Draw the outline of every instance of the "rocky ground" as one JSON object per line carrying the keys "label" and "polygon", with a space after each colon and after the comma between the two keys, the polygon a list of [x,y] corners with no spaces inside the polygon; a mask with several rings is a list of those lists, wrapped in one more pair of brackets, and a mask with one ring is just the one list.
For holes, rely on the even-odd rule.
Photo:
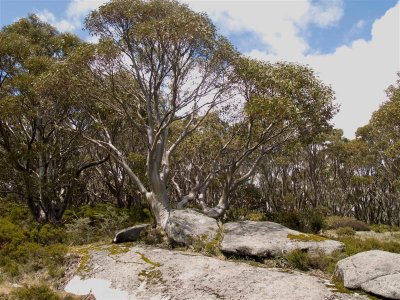
{"label": "rocky ground", "polygon": [[324,279],[298,272],[279,269],[269,269],[258,266],[253,266],[242,262],[222,260],[191,253],[178,251],[173,251],[144,246],[134,245],[127,252],[112,254],[108,251],[99,249],[90,251],[90,259],[85,267],[87,271],[73,278],[65,287],[66,291],[77,294],[87,294],[91,292],[98,299],[220,299],[263,299],[278,300],[313,299],[318,300],[349,299],[369,299],[365,296],[354,294],[343,294],[335,292],[332,284]]}
{"label": "rocky ground", "polygon": [[[244,299],[294,300],[298,299],[321,300],[370,299],[365,295],[354,293],[344,294],[339,292],[325,274],[310,273],[274,268],[266,268],[266,265],[249,260],[237,260],[238,257],[252,257],[260,260],[276,256],[281,257],[295,250],[304,253],[329,255],[343,251],[345,244],[318,235],[306,234],[289,229],[277,223],[244,221],[227,223],[220,227],[215,220],[197,212],[187,209],[174,212],[171,216],[166,229],[169,238],[178,243],[194,248],[201,244],[205,249],[215,247],[223,252],[236,258],[229,260],[222,254],[218,257],[210,257],[190,252],[176,251],[129,243],[116,246],[95,247],[84,250],[80,270],[64,288],[68,292],[83,295],[90,293],[98,299]],[[362,252],[339,261],[336,266],[335,277],[346,288],[365,291],[376,296],[392,299],[400,299],[400,254],[374,250]],[[114,241],[136,240],[147,225],[138,225],[119,232]]]}

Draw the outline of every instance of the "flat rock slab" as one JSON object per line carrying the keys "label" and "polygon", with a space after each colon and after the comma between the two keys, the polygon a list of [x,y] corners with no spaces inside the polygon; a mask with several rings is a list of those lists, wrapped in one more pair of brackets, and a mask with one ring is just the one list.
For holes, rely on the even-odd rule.
{"label": "flat rock slab", "polygon": [[342,279],[345,287],[353,289],[362,289],[368,292],[391,299],[400,299],[400,254],[398,254],[377,250],[372,250],[370,251],[362,252],[339,261],[334,272],[337,277]]}
{"label": "flat rock slab", "polygon": [[328,254],[336,250],[343,250],[344,246],[341,242],[326,239],[322,241],[302,241],[289,238],[288,235],[299,236],[308,236],[300,232],[288,228],[279,224],[271,222],[264,222],[242,221],[240,222],[233,222],[224,224],[224,235],[221,246],[221,250],[226,253],[264,257],[278,256],[296,249],[307,251],[321,251]]}
{"label": "flat rock slab", "polygon": [[151,224],[139,224],[141,225],[137,225],[124,229],[123,229],[117,232],[113,240],[113,243],[136,242],[139,239],[141,232],[151,226],[149,225]]}
{"label": "flat rock slab", "polygon": [[205,241],[210,241],[214,239],[219,229],[218,224],[216,220],[207,216],[203,214],[190,209],[186,209],[184,210],[175,210],[171,212],[169,219],[166,226],[165,230],[169,238],[178,243],[188,245],[192,244],[193,240],[200,238]]}
{"label": "flat rock slab", "polygon": [[81,295],[88,294],[90,289],[97,300],[106,299],[113,299],[111,295],[118,295],[118,299],[172,299],[176,300],[191,299],[243,299],[296,300],[300,299],[317,300],[332,300],[336,299],[345,300],[368,299],[358,295],[345,295],[332,292],[324,283],[323,279],[298,272],[287,272],[277,269],[268,269],[249,265],[244,263],[220,260],[216,258],[202,256],[185,252],[172,251],[142,246],[134,246],[127,252],[114,255],[110,255],[107,251],[92,251],[90,260],[87,265],[89,270],[83,278],[78,276],[74,277],[66,286],[66,291]]}

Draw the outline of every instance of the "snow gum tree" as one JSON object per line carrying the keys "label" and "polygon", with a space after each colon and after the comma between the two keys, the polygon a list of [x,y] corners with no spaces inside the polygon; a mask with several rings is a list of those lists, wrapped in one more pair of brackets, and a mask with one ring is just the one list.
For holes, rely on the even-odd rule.
{"label": "snow gum tree", "polygon": [[27,18],[21,19],[12,25],[4,27],[0,33],[0,164],[5,171],[0,178],[0,187],[6,194],[16,194],[27,203],[34,217],[40,221],[58,223],[70,202],[80,174],[92,165],[84,154],[87,142],[82,140],[79,134],[64,131],[63,127],[69,120],[72,107],[68,97],[60,97],[49,84],[48,75],[52,69],[56,69],[81,42],[77,37],[70,34],[60,34],[55,28],[41,21],[35,15],[31,15]]}
{"label": "snow gum tree", "polygon": [[[306,142],[318,134],[331,128],[329,122],[337,108],[332,104],[333,96],[332,90],[317,79],[309,68],[289,63],[270,64],[241,57],[233,62],[235,77],[233,83],[236,94],[242,105],[233,106],[219,115],[227,121],[210,117],[201,127],[201,131],[195,133],[193,139],[197,138],[201,142],[209,140],[206,144],[209,151],[200,155],[208,155],[208,159],[199,159],[199,155],[191,145],[185,143],[182,158],[187,171],[182,173],[186,178],[192,179],[192,184],[187,193],[177,205],[182,206],[191,200],[197,199],[206,214],[212,217],[221,217],[229,206],[232,193],[242,184],[249,180],[255,173],[257,168],[264,157],[299,140]],[[174,184],[180,195],[180,187],[175,179]],[[210,203],[215,205],[209,208]],[[217,192],[214,185],[218,186]]]}
{"label": "snow gum tree", "polygon": [[[86,25],[92,34],[100,37],[103,44],[107,44],[116,51],[108,64],[102,64],[103,70],[98,76],[105,76],[112,82],[111,87],[114,91],[111,101],[104,104],[115,115],[123,116],[131,126],[142,134],[146,147],[146,168],[147,182],[142,181],[129,161],[127,153],[121,151],[113,140],[102,118],[98,115],[91,114],[92,120],[102,129],[103,135],[86,137],[109,152],[122,166],[147,200],[159,226],[165,227],[171,208],[167,187],[170,173],[171,156],[183,140],[201,124],[207,114],[219,104],[229,98],[231,68],[227,59],[236,55],[231,46],[224,38],[218,36],[214,27],[205,15],[193,12],[186,6],[173,1],[114,0],[92,12],[86,20]],[[184,124],[178,134],[170,135],[170,128],[177,120]],[[127,86],[116,79],[119,74],[124,76],[131,84]],[[101,63],[92,62],[91,67],[98,67]]]}

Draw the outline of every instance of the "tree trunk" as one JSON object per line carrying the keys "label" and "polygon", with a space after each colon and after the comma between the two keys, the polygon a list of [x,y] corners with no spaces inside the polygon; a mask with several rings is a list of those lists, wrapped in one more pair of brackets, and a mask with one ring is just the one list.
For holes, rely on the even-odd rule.
{"label": "tree trunk", "polygon": [[213,218],[218,219],[224,216],[226,210],[227,210],[229,203],[229,192],[230,188],[228,184],[227,186],[224,187],[223,191],[218,203],[215,207],[211,208],[207,207],[203,199],[200,198],[200,203],[203,209],[203,212],[208,216]]}
{"label": "tree trunk", "polygon": [[170,213],[170,207],[169,203],[168,194],[166,193],[159,193],[157,194],[153,192],[147,192],[146,194],[146,198],[151,208],[151,210],[155,218],[156,224],[163,229],[165,229]]}

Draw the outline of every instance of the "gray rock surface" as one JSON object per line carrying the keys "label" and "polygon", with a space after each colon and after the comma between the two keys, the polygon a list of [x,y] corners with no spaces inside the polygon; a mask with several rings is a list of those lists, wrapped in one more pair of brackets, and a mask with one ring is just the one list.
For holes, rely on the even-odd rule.
{"label": "gray rock surface", "polygon": [[361,288],[365,291],[391,299],[400,299],[400,273],[397,274],[389,275],[379,277],[373,280],[368,281],[362,284]]}
{"label": "gray rock surface", "polygon": [[398,254],[377,250],[372,250],[370,251],[362,252],[339,261],[334,272],[337,277],[342,279],[345,287],[355,289],[360,288],[368,292],[391,299],[400,299],[400,254]]}
{"label": "gray rock surface", "polygon": [[216,220],[205,215],[190,209],[183,210],[176,210],[172,211],[169,219],[166,226],[165,230],[169,238],[176,242],[181,243],[188,245],[192,244],[193,240],[197,238],[203,238],[205,241],[214,239],[219,228]]}
{"label": "gray rock surface", "polygon": [[141,232],[146,229],[151,225],[149,224],[139,224],[141,225],[137,225],[118,231],[113,239],[113,243],[136,242],[139,238]]}
{"label": "gray rock surface", "polygon": [[118,295],[119,299],[172,299],[176,300],[191,299],[201,300],[210,299],[241,299],[296,300],[301,299],[314,300],[355,300],[368,299],[358,295],[345,295],[332,292],[324,283],[323,279],[298,272],[290,272],[277,269],[270,269],[253,266],[244,263],[220,260],[215,258],[184,252],[172,251],[142,246],[133,246],[128,252],[115,255],[111,255],[106,251],[92,251],[87,267],[91,270],[84,274],[84,279],[75,276],[66,287],[66,291],[78,294],[87,294],[91,289],[97,300],[106,299],[113,295]]}
{"label": "gray rock surface", "polygon": [[312,252],[315,251],[321,251],[325,253],[331,253],[336,250],[342,250],[344,246],[341,242],[331,240],[317,241],[300,241],[288,238],[288,234],[297,235],[301,235],[302,233],[288,228],[279,224],[271,222],[264,222],[242,221],[240,222],[233,222],[224,224],[224,235],[221,246],[221,250],[227,253],[265,257],[280,255],[296,249]]}

